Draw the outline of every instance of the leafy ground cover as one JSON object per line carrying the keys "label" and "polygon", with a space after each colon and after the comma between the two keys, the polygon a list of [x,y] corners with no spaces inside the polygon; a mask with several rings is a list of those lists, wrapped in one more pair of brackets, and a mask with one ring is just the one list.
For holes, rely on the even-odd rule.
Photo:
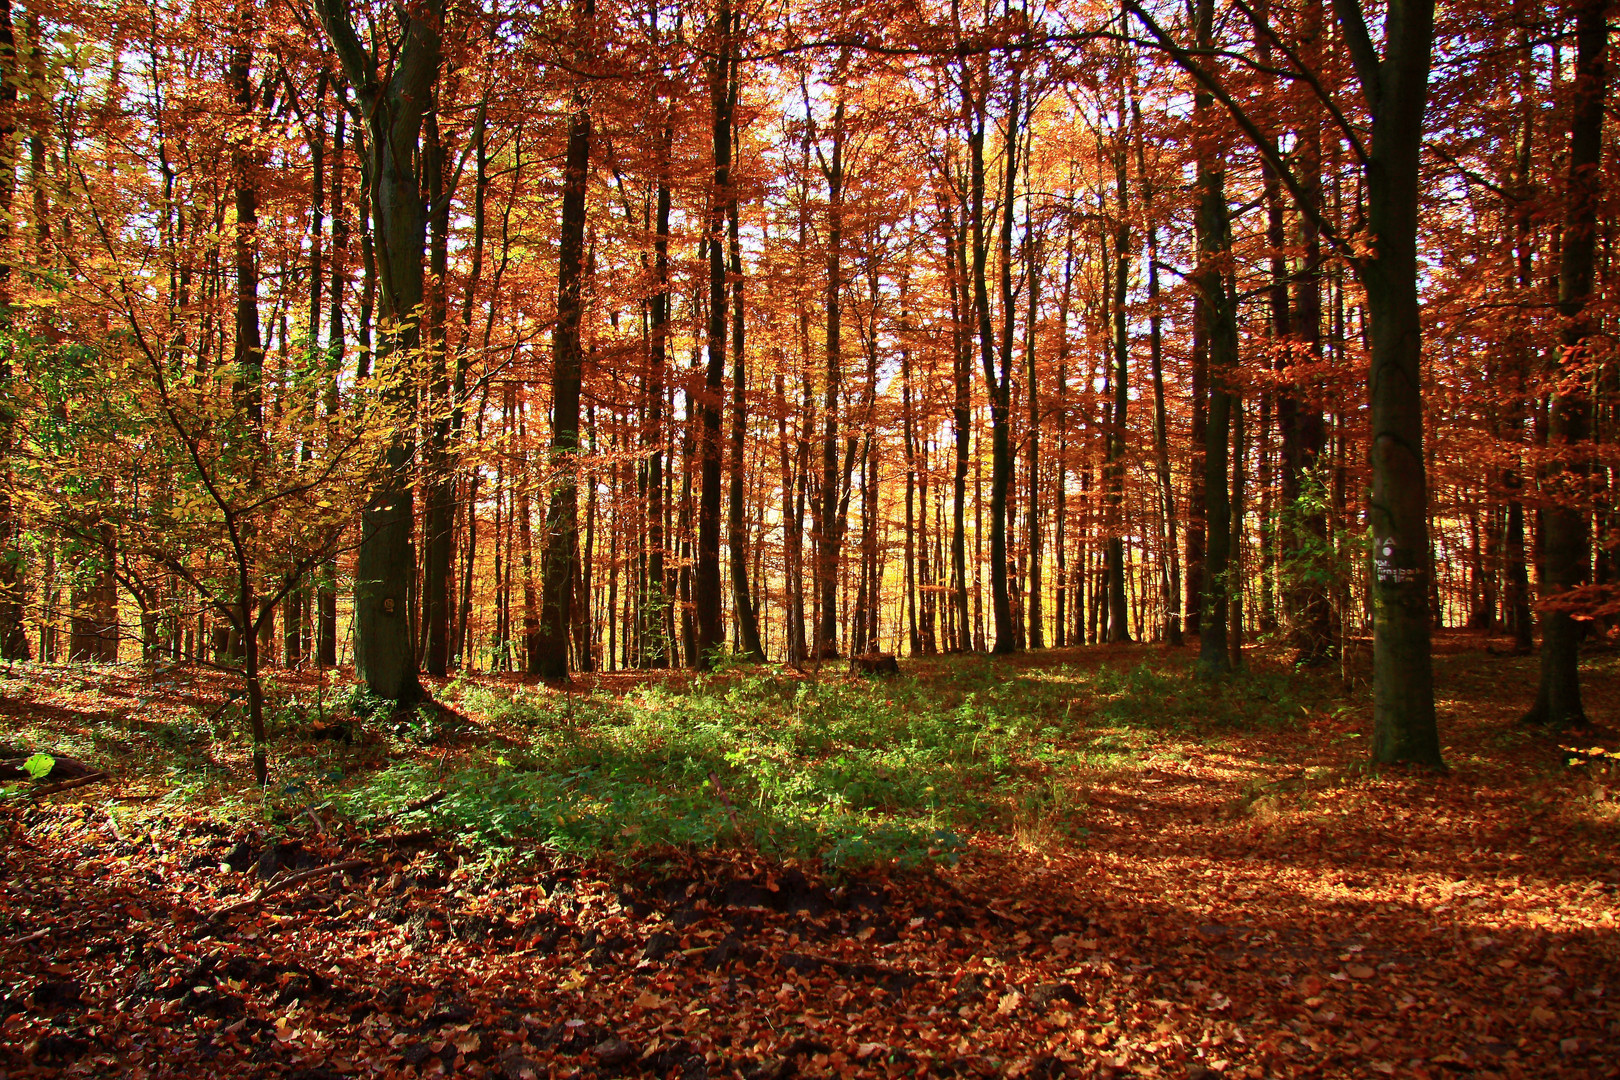
{"label": "leafy ground cover", "polygon": [[[273,692],[274,780],[263,793],[249,785],[234,703],[215,678],[187,669],[152,673],[17,666],[0,674],[1,758],[44,752],[111,773],[111,781],[38,795],[55,777],[20,781],[0,806],[8,838],[0,894],[0,1070],[9,1076],[553,1076],[580,1075],[1605,1076],[1620,1047],[1615,849],[1620,816],[1604,731],[1563,746],[1514,726],[1533,686],[1533,659],[1491,655],[1481,638],[1455,636],[1438,659],[1449,773],[1371,772],[1363,766],[1370,715],[1355,672],[1298,676],[1261,650],[1249,675],[1210,689],[1191,680],[1188,655],[1142,646],[909,662],[893,681],[740,669],[705,678],[597,676],[566,691],[485,677],[435,687],[447,709],[406,719],[371,712],[332,677],[284,674]],[[1589,661],[1589,710],[1611,718],[1620,677],[1613,655]]]}

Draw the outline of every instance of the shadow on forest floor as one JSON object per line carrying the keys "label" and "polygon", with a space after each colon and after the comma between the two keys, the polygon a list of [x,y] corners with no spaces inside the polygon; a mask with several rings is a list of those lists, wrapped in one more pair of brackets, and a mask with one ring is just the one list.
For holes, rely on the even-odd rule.
{"label": "shadow on forest floor", "polygon": [[[0,686],[9,743],[66,751],[113,770],[119,784],[8,802],[0,915],[0,1074],[231,1076],[585,1075],[1604,1076],[1620,1050],[1615,777],[1514,724],[1533,690],[1534,658],[1493,656],[1480,636],[1444,635],[1435,659],[1447,774],[1365,767],[1370,708],[1358,672],[1296,675],[1259,649],[1250,674],[1210,687],[1189,679],[1189,653],[1134,646],[914,661],[892,682],[740,669],[705,679],[595,676],[565,692],[504,679],[470,679],[435,688],[463,717],[365,718],[308,675],[276,673],[272,786],[263,797],[241,784],[245,762],[220,685],[209,676],[156,682],[126,670],[16,669]],[[1602,722],[1620,716],[1618,659],[1595,652],[1586,662],[1588,710]],[[351,860],[361,865],[304,878],[220,920],[208,917],[293,874]],[[315,718],[343,728],[353,745],[308,737]]]}

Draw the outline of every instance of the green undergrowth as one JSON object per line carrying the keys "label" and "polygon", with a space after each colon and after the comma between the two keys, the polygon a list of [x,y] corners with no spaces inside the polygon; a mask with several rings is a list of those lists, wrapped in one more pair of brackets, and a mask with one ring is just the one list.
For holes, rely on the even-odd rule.
{"label": "green undergrowth", "polygon": [[[407,828],[446,828],[464,843],[500,856],[540,845],[563,853],[633,856],[653,849],[739,847],[845,867],[953,859],[970,835],[999,835],[1028,846],[1087,843],[1092,793],[1147,768],[1184,759],[1199,745],[1292,728],[1336,699],[1332,680],[1265,665],[1214,683],[1194,679],[1188,654],[1133,649],[999,659],[977,656],[906,659],[902,677],[869,680],[826,669],[817,678],[761,667],[733,667],[685,682],[607,680],[609,687],[571,693],[475,675],[440,689],[441,707],[400,714],[352,687],[278,672],[266,678],[266,720],[273,777],[262,793],[247,776],[246,702],[228,681],[222,697],[199,692],[191,679],[51,669],[56,704],[11,727],[6,757],[66,753],[110,769],[127,788],[167,793],[148,807],[273,823],[314,811]],[[442,788],[446,794],[429,809],[400,814],[401,808]],[[18,672],[0,691],[21,697],[33,672]]]}
{"label": "green undergrowth", "polygon": [[1215,684],[1196,683],[1180,662],[1168,661],[1131,668],[1059,666],[1028,670],[981,657],[921,664],[917,674],[886,680],[825,677],[816,682],[780,673],[725,673],[683,687],[643,686],[624,692],[569,693],[468,680],[448,687],[446,701],[500,738],[474,752],[471,764],[441,773],[428,756],[398,762],[345,791],[340,805],[357,816],[386,813],[441,788],[448,794],[420,816],[449,824],[467,842],[499,848],[527,840],[569,853],[629,852],[668,845],[704,847],[743,845],[783,857],[818,858],[835,867],[953,859],[967,833],[984,830],[1018,837],[1038,817],[1043,838],[1085,842],[1084,807],[1062,796],[1064,778],[1084,770],[1129,771],[1235,729],[1279,728],[1298,723],[1304,711],[1287,675],[1262,673]]}

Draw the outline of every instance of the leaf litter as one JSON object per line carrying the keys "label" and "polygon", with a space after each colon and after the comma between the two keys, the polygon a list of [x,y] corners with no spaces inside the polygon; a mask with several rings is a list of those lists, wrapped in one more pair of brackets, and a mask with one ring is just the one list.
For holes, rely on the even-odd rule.
{"label": "leaf litter", "polygon": [[[985,829],[969,836],[955,865],[839,871],[744,850],[668,850],[625,860],[546,854],[493,863],[439,830],[308,815],[266,826],[181,802],[123,803],[90,787],[0,809],[7,835],[0,895],[0,1076],[528,1077],[609,1076],[1583,1077],[1609,1074],[1620,1048],[1614,804],[1603,733],[1581,735],[1582,756],[1519,732],[1498,683],[1525,664],[1471,653],[1444,656],[1449,774],[1365,770],[1356,709],[1316,710],[1298,730],[1230,731],[1139,767],[1078,776],[1083,834]],[[0,710],[90,732],[78,693],[10,683]],[[1588,675],[1588,707],[1605,717],[1620,682],[1606,661]]]}

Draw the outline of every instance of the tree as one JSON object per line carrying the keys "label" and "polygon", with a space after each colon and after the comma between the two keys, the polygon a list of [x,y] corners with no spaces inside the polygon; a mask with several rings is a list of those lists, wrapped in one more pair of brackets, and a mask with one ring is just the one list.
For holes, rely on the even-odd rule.
{"label": "tree", "polygon": [[[1314,216],[1318,225],[1352,261],[1365,294],[1369,326],[1372,489],[1369,505],[1373,547],[1374,667],[1374,760],[1442,764],[1434,704],[1429,605],[1429,550],[1421,385],[1422,321],[1419,301],[1417,243],[1423,125],[1434,31],[1434,0],[1392,0],[1385,15],[1382,48],[1374,46],[1359,0],[1336,0],[1335,9],[1359,85],[1370,137],[1364,140],[1324,89],[1318,91],[1341,124],[1341,133],[1355,149],[1366,188],[1366,233],[1354,247],[1320,215],[1273,141],[1228,92],[1219,77],[1176,41],[1134,0],[1124,0],[1157,43],[1229,110],[1239,127],[1279,175],[1301,213]],[[1315,88],[1322,82],[1292,55],[1296,75]]]}
{"label": "tree", "polygon": [[[441,0],[397,10],[398,32],[390,47],[391,70],[365,48],[350,17],[348,0],[316,0],[321,20],[356,97],[367,126],[367,180],[374,217],[384,337],[373,363],[401,419],[411,416],[414,404],[412,375],[420,350],[427,223],[419,167],[421,129],[440,64],[440,40],[444,9]],[[408,603],[415,562],[412,541],[414,515],[410,465],[415,451],[410,422],[405,422],[388,447],[382,481],[361,516],[361,539],[355,575],[355,667],[371,693],[404,705],[422,697]]]}
{"label": "tree", "polygon": [[1562,321],[1557,351],[1549,365],[1553,388],[1548,409],[1548,444],[1556,453],[1544,483],[1553,496],[1545,511],[1542,551],[1545,571],[1541,625],[1540,676],[1536,702],[1524,720],[1557,728],[1586,725],[1578,672],[1579,644],[1585,630],[1564,595],[1587,583],[1590,560],[1588,484],[1590,473],[1590,404],[1588,397],[1591,340],[1596,328],[1588,307],[1594,289],[1600,199],[1602,195],[1602,138],[1607,86],[1607,0],[1581,0],[1576,10],[1576,49],[1566,205],[1558,279],[1557,313]]}

